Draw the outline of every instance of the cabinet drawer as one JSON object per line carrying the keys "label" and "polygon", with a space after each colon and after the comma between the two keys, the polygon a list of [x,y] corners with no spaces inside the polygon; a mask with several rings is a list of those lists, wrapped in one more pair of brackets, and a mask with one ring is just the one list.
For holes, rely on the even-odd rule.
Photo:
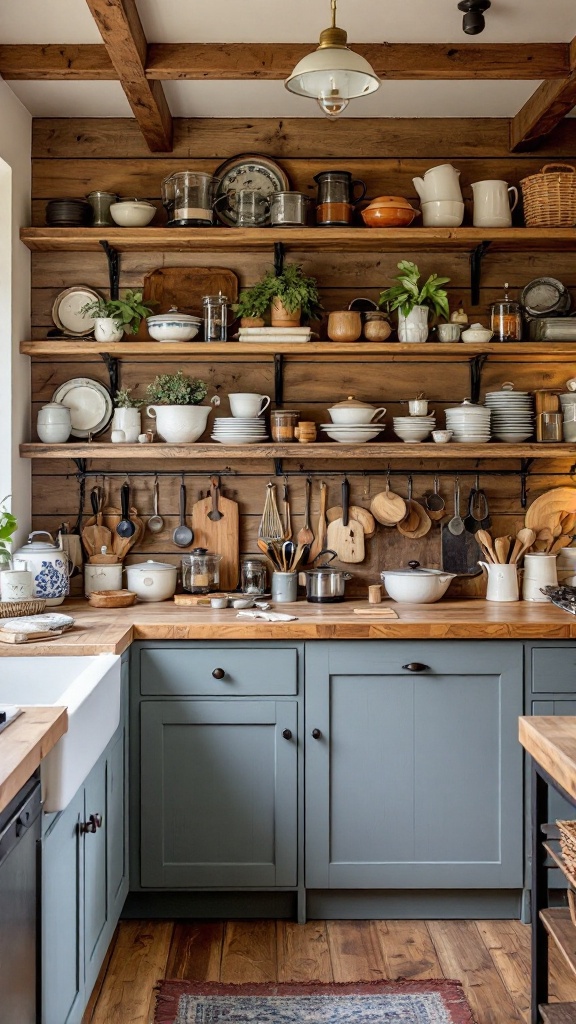
{"label": "cabinet drawer", "polygon": [[225,646],[210,648],[190,647],[170,650],[153,648],[142,650],[140,654],[140,688],[142,695],[161,695],[172,696],[195,695],[225,696],[260,695],[292,695],[297,693],[297,648],[276,648],[254,649]]}
{"label": "cabinet drawer", "polygon": [[532,692],[557,692],[576,693],[576,645],[569,647],[547,648],[533,648],[532,653]]}

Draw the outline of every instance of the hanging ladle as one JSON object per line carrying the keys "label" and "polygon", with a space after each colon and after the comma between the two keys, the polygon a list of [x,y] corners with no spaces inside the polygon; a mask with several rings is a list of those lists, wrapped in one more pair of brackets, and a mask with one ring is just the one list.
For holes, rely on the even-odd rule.
{"label": "hanging ladle", "polygon": [[159,484],[158,477],[156,474],[154,482],[153,497],[154,514],[148,518],[147,527],[153,533],[158,533],[164,528],[164,520],[159,514]]}
{"label": "hanging ladle", "polygon": [[122,518],[116,528],[116,532],[122,539],[128,539],[132,537],[136,531],[136,526],[130,519],[130,489],[129,485],[126,481],[122,486],[121,491],[121,510]]}
{"label": "hanging ladle", "polygon": [[193,532],[186,524],[186,488],[182,477],[180,488],[180,519],[179,524],[175,529],[173,533],[173,542],[179,547],[186,547],[190,545],[194,538]]}

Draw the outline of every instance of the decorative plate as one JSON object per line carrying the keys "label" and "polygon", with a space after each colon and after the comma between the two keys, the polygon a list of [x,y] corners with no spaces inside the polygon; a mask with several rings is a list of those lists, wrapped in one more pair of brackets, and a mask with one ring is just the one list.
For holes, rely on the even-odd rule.
{"label": "decorative plate", "polygon": [[[276,191],[286,191],[290,189],[290,183],[288,177],[279,165],[267,157],[254,154],[241,154],[227,160],[216,169],[215,176],[221,180],[217,191],[218,198],[232,191],[243,189],[259,190],[267,196]],[[216,210],[218,219],[226,226],[236,226],[237,216],[234,196],[231,196],[225,208],[223,203],[217,203]]]}
{"label": "decorative plate", "polygon": [[102,299],[99,293],[85,285],[79,285],[68,288],[57,296],[52,308],[52,318],[57,328],[74,337],[83,337],[92,333],[94,329],[94,318],[81,316],[80,309],[89,302]]}
{"label": "decorative plate", "polygon": [[112,419],[113,413],[113,402],[110,393],[99,381],[87,378],[75,378],[66,382],[57,388],[52,397],[52,402],[58,402],[71,410],[71,435],[75,437],[85,439],[89,434],[96,435],[104,431]]}

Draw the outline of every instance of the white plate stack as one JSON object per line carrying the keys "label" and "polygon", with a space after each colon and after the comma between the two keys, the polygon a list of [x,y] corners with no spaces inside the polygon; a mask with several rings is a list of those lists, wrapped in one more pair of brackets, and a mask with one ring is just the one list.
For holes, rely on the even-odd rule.
{"label": "white plate stack", "polygon": [[407,443],[419,443],[425,440],[435,428],[436,422],[434,415],[420,416],[412,416],[407,416],[393,417],[393,429],[395,434]]}
{"label": "white plate stack", "polygon": [[520,443],[532,437],[534,430],[534,401],[531,393],[508,390],[486,393],[485,403],[492,413],[491,423],[493,436],[499,440],[509,443]]}
{"label": "white plate stack", "polygon": [[446,422],[446,427],[453,431],[452,441],[462,443],[485,443],[489,441],[491,436],[491,410],[483,406],[472,404],[467,398],[462,404],[445,410]]}
{"label": "white plate stack", "polygon": [[258,417],[223,417],[215,419],[212,440],[231,445],[237,445],[262,442],[268,440],[265,421]]}

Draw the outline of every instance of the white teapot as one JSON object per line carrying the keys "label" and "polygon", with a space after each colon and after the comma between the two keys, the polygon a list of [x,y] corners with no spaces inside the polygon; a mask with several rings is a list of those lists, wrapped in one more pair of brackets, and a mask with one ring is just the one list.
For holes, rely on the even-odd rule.
{"label": "white teapot", "polygon": [[[33,596],[40,598],[45,598],[48,606],[60,605],[69,592],[69,578],[70,560],[61,545],[61,540],[56,546],[51,534],[46,531],[34,531],[29,535],[27,543],[17,551],[13,553],[13,560],[22,559],[26,561],[28,568],[32,573],[33,579]],[[49,537],[48,541],[35,540],[36,537]]]}
{"label": "white teapot", "polygon": [[417,177],[412,179],[414,185],[422,203],[437,201],[453,201],[462,202],[462,195],[459,182],[460,172],[450,164],[442,164],[429,169],[424,173],[424,178]]}

